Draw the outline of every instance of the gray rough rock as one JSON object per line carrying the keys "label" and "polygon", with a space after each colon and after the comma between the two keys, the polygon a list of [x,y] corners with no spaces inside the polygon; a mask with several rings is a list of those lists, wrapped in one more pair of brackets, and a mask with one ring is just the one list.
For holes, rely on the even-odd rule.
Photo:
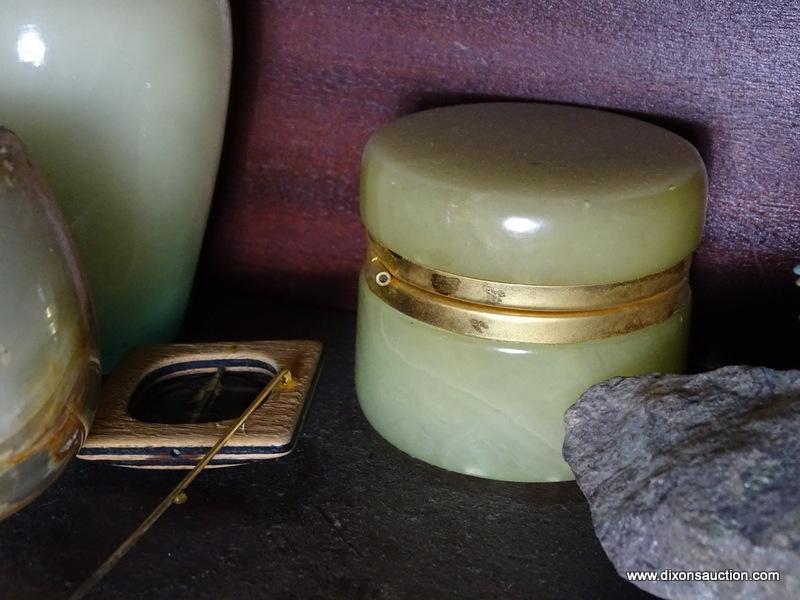
{"label": "gray rough rock", "polygon": [[660,375],[613,379],[589,389],[566,414],[566,436],[563,453],[590,505],[597,536],[622,578],[629,571],[780,571],[781,582],[677,581],[636,582],[639,587],[664,598],[800,599],[800,371],[779,371],[753,367],[728,367],[700,375]]}

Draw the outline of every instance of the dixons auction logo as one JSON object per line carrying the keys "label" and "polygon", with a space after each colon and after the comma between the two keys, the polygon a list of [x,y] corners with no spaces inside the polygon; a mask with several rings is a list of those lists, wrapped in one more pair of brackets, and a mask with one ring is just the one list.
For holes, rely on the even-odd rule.
{"label": "dixons auction logo", "polygon": [[729,581],[733,582],[744,581],[780,581],[780,573],[776,571],[739,571],[730,569],[721,571],[681,571],[669,569],[659,571],[626,571],[626,579],[631,582],[664,581]]}

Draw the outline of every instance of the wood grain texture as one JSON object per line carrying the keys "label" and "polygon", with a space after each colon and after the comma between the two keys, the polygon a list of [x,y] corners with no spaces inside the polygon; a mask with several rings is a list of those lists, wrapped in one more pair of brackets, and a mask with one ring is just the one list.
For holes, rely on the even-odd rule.
{"label": "wood grain texture", "polygon": [[[211,465],[231,464],[283,456],[290,451],[305,407],[313,390],[322,350],[320,342],[300,340],[296,341],[228,342],[193,344],[170,344],[136,348],[125,355],[104,385],[96,417],[89,435],[78,457],[86,460],[103,461],[130,466],[139,464],[164,468],[190,468],[208,450],[233,423],[234,418],[219,422],[171,424],[143,422],[129,416],[128,407],[136,389],[146,375],[166,366],[182,362],[228,359],[249,359],[263,362],[278,370],[288,368],[292,374],[292,389],[274,391],[261,407],[249,417],[245,424],[213,459]],[[181,453],[172,453],[177,448]]]}
{"label": "wood grain texture", "polygon": [[207,280],[245,288],[263,295],[352,308],[357,274],[365,244],[357,206],[359,160],[365,141],[377,127],[403,114],[435,106],[489,99],[546,101],[606,108],[652,121],[685,136],[698,147],[710,171],[710,195],[706,236],[695,260],[694,281],[698,343],[707,354],[738,362],[795,363],[799,299],[790,269],[800,249],[800,4],[790,2],[657,2],[570,0],[556,3],[515,0],[385,0],[349,1],[233,0],[235,63],[228,135],[201,271]]}

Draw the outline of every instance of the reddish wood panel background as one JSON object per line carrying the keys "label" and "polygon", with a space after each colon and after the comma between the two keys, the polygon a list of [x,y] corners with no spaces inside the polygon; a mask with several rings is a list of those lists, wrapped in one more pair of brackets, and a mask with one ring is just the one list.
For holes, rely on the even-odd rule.
{"label": "reddish wood panel background", "polygon": [[354,306],[355,286],[364,246],[357,201],[360,153],[370,134],[382,124],[402,114],[434,106],[488,99],[517,99],[578,104],[625,112],[665,126],[695,142],[707,164],[711,181],[706,237],[697,255],[693,277],[696,300],[696,343],[708,364],[731,361],[795,364],[799,299],[791,269],[800,251],[800,5],[790,3],[574,1],[555,2],[472,0],[267,1],[233,0],[235,61],[228,134],[201,267],[202,280],[276,297],[347,308]]}

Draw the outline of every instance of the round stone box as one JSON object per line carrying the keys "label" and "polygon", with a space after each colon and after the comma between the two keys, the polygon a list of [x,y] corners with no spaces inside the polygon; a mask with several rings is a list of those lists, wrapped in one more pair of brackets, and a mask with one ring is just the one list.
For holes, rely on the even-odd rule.
{"label": "round stone box", "polygon": [[483,103],[434,109],[406,116],[380,129],[369,141],[363,157],[360,209],[371,242],[360,283],[356,373],[357,394],[366,417],[381,435],[408,454],[447,469],[488,478],[519,481],[557,481],[573,478],[561,455],[564,411],[590,386],[613,376],[682,371],[685,363],[690,313],[689,265],[703,229],[707,180],[703,162],[691,143],[664,128],[614,113],[575,107],[530,103]]}

